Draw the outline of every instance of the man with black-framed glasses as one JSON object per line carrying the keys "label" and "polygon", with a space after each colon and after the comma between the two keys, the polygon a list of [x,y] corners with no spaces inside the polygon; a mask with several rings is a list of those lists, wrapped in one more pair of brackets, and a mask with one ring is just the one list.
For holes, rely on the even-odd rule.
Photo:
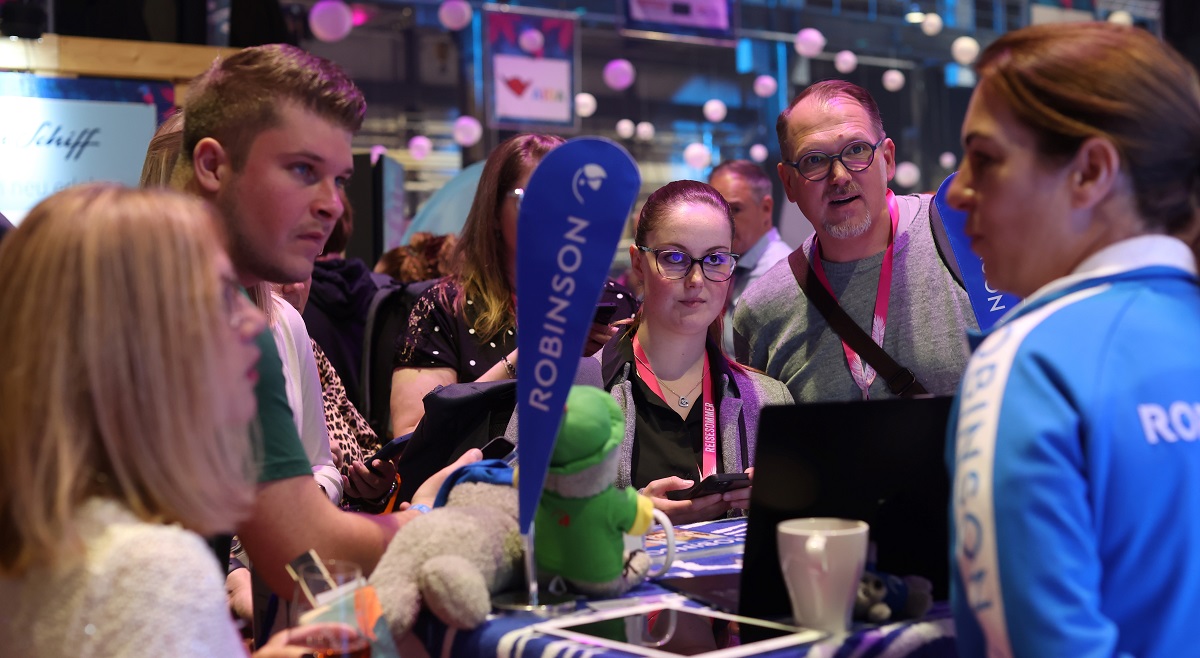
{"label": "man with black-framed glasses", "polygon": [[[895,171],[895,144],[886,136],[876,103],[866,90],[843,80],[817,82],[801,92],[776,122],[783,161],[776,167],[787,196],[812,224],[816,232],[797,250],[811,265],[800,270],[808,279],[808,291],[820,285],[864,332],[931,394],[954,394],[968,358],[966,331],[977,327],[968,295],[941,258],[930,227],[930,195],[894,196],[887,187]],[[733,317],[736,359],[786,383],[798,402],[888,398],[907,392],[882,377],[836,333],[801,288],[787,258],[744,290]]]}

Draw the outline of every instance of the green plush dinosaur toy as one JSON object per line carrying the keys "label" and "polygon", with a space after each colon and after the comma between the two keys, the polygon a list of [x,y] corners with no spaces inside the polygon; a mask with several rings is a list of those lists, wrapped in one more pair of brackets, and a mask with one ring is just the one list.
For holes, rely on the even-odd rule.
{"label": "green plush dinosaur toy", "polygon": [[556,441],[543,494],[535,518],[535,550],[539,581],[552,592],[568,589],[592,596],[610,597],[621,595],[643,582],[651,569],[651,560],[644,550],[625,551],[624,535],[645,535],[652,520],[653,502],[631,488],[619,489],[615,486],[618,462],[617,448],[623,439],[625,425],[622,411],[606,391],[591,386],[574,386],[568,395],[563,422]]}

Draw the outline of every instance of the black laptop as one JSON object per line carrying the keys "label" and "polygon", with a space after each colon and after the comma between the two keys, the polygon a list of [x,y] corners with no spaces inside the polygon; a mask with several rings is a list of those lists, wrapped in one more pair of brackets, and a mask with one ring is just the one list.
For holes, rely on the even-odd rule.
{"label": "black laptop", "polygon": [[757,441],[754,478],[742,573],[667,580],[660,583],[722,610],[764,619],[790,618],[790,605],[779,565],[775,528],[780,521],[803,517],[837,517],[863,520],[871,526],[870,537],[876,551],[876,569],[897,575],[921,575],[933,582],[935,599],[944,600],[948,595],[949,564],[948,511],[950,484],[944,461],[946,429],[952,397],[801,404],[764,408]]}

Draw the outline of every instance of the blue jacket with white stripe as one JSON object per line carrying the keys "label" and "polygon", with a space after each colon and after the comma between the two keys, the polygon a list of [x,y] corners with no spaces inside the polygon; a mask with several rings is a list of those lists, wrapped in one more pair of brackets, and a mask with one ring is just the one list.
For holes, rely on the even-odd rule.
{"label": "blue jacket with white stripe", "polygon": [[1200,612],[1200,295],[1191,251],[1181,242],[1162,236],[1145,236],[1113,245],[1089,258],[1072,274],[1041,289],[985,336],[969,362],[949,428],[948,463],[952,473],[952,597],[960,656],[1131,657],[1149,658],[1200,655],[1196,617]]}

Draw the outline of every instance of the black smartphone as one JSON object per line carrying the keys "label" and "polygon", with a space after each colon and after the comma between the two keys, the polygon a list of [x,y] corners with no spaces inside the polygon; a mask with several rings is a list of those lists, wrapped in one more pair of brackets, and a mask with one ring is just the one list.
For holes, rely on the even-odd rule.
{"label": "black smartphone", "polygon": [[611,320],[617,309],[616,303],[612,302],[602,302],[597,304],[593,319],[593,323],[607,325]]}
{"label": "black smartphone", "polygon": [[511,441],[501,436],[491,439],[481,450],[483,454],[483,459],[503,459],[509,456],[515,450],[516,446]]}
{"label": "black smartphone", "polygon": [[389,442],[385,444],[372,456],[364,460],[365,464],[370,471],[378,475],[380,473],[374,469],[372,465],[376,459],[384,461],[392,461],[400,456],[408,442],[414,433],[410,432],[393,439]]}
{"label": "black smartphone", "polygon": [[710,475],[688,489],[678,490],[667,492],[666,497],[670,500],[687,500],[747,487],[751,485],[750,475],[743,473],[724,473]]}

